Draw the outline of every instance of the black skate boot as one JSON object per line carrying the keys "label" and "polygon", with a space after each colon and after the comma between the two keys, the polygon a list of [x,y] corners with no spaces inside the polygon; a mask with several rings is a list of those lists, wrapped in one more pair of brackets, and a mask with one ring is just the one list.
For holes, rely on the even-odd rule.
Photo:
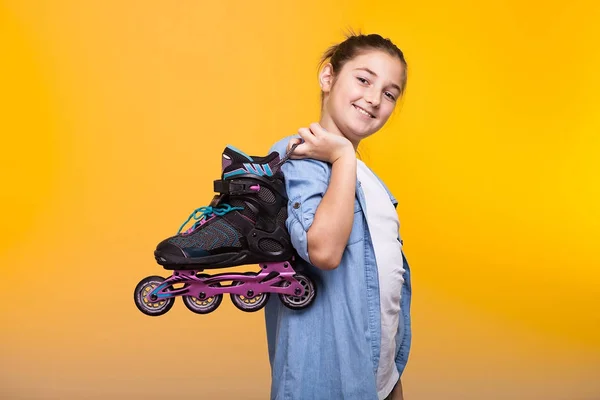
{"label": "black skate boot", "polygon": [[[181,297],[186,307],[196,314],[209,314],[218,308],[225,294],[229,294],[234,305],[243,312],[254,312],[263,308],[267,303],[271,294],[276,294],[285,306],[294,310],[304,309],[314,302],[317,290],[314,280],[304,271],[300,271],[294,261],[294,251],[285,224],[287,216],[287,197],[285,191],[284,178],[280,168],[297,145],[296,143],[281,160],[276,152],[264,157],[251,157],[228,145],[223,153],[222,178],[214,182],[214,190],[218,193],[209,206],[197,208],[180,228],[178,234],[163,241],[156,247],[155,254],[156,261],[172,273],[168,278],[149,276],[139,281],[134,292],[134,300],[137,307],[142,313],[151,316],[162,316],[172,308],[176,297]],[[205,269],[238,266],[245,264],[259,264],[260,272],[227,272],[210,275],[200,272]],[[179,233],[192,218],[198,221],[184,233]]]}
{"label": "black skate boot", "polygon": [[[222,154],[222,179],[214,181],[215,196],[209,206],[197,208],[181,227],[177,235],[164,240],[158,245],[154,254],[157,262],[168,270],[219,268],[268,262],[289,261],[293,256],[294,252],[285,224],[287,216],[287,199],[283,175],[279,168],[284,160],[280,160],[279,154],[274,152],[265,157],[249,156],[231,146],[227,146]],[[180,234],[182,229],[191,219],[198,220],[191,228]]]}

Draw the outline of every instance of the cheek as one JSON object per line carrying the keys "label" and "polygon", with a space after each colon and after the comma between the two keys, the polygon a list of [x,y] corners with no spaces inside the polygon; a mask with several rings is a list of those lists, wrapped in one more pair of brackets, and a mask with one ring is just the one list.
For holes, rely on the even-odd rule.
{"label": "cheek", "polygon": [[362,89],[358,87],[353,87],[355,88],[348,89],[347,94],[348,99],[353,102],[362,98],[364,94]]}
{"label": "cheek", "polygon": [[361,96],[360,89],[354,85],[344,82],[344,84],[338,86],[338,90],[337,97],[340,102],[347,102],[345,103],[353,102]]}
{"label": "cheek", "polygon": [[386,102],[381,109],[382,113],[381,115],[383,116],[386,121],[389,117],[390,117],[393,112],[395,108],[395,104],[390,102],[389,101],[384,99],[385,103]]}
{"label": "cheek", "polygon": [[345,92],[338,92],[334,102],[334,106],[337,110],[339,112],[343,112],[343,113],[347,112],[347,108],[352,105],[351,104],[354,100],[350,93],[347,91],[343,91]]}

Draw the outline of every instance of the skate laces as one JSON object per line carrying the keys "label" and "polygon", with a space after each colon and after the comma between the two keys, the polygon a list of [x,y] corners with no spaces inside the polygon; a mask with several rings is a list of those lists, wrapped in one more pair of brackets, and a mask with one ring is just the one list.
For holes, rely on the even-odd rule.
{"label": "skate laces", "polygon": [[197,226],[201,225],[206,222],[206,218],[213,215],[222,216],[232,211],[237,210],[243,210],[243,207],[233,207],[230,205],[225,203],[221,205],[216,207],[208,206],[199,207],[193,211],[185,222],[181,226],[178,231],[178,235],[185,225],[193,218],[198,221],[184,233],[188,233],[194,230]]}
{"label": "skate laces", "polygon": [[[216,207],[208,206],[200,207],[194,210],[187,219],[180,227],[177,234],[179,234],[186,224],[192,219],[197,220],[192,227],[185,231],[184,233],[189,233],[195,230],[198,226],[202,225],[206,222],[208,217],[215,215],[222,216],[234,210],[243,210],[243,207],[233,207],[230,205],[225,203]],[[284,164],[289,158],[296,147],[305,141],[300,138],[300,142],[293,145],[280,161],[273,166],[273,173]]]}

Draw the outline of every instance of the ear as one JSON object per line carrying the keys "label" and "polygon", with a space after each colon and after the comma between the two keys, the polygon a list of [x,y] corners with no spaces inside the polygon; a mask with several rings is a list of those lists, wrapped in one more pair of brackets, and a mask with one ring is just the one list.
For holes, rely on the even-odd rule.
{"label": "ear", "polygon": [[319,80],[320,86],[323,92],[328,93],[331,89],[333,82],[334,76],[333,71],[333,67],[331,63],[327,63],[322,69],[319,75]]}

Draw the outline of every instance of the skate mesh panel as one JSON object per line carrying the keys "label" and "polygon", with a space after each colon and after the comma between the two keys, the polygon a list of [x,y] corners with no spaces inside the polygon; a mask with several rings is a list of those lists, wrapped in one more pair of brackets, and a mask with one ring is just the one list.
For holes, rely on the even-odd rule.
{"label": "skate mesh panel", "polygon": [[280,243],[273,239],[267,239],[261,239],[259,242],[258,247],[263,251],[272,252],[276,252],[280,251],[284,248],[283,247]]}
{"label": "skate mesh panel", "polygon": [[225,220],[220,218],[206,225],[199,228],[193,233],[187,236],[179,235],[172,238],[168,241],[182,248],[198,248],[208,251],[223,247],[241,247],[240,239],[241,235],[239,231],[232,225]]}
{"label": "skate mesh panel", "polygon": [[277,216],[277,220],[276,218],[277,225],[281,226],[285,228],[287,226],[285,225],[287,218],[287,209],[285,206],[281,208]]}
{"label": "skate mesh panel", "polygon": [[263,201],[271,204],[275,202],[276,198],[274,193],[270,190],[262,186],[261,186],[259,191],[258,194],[259,199]]}

